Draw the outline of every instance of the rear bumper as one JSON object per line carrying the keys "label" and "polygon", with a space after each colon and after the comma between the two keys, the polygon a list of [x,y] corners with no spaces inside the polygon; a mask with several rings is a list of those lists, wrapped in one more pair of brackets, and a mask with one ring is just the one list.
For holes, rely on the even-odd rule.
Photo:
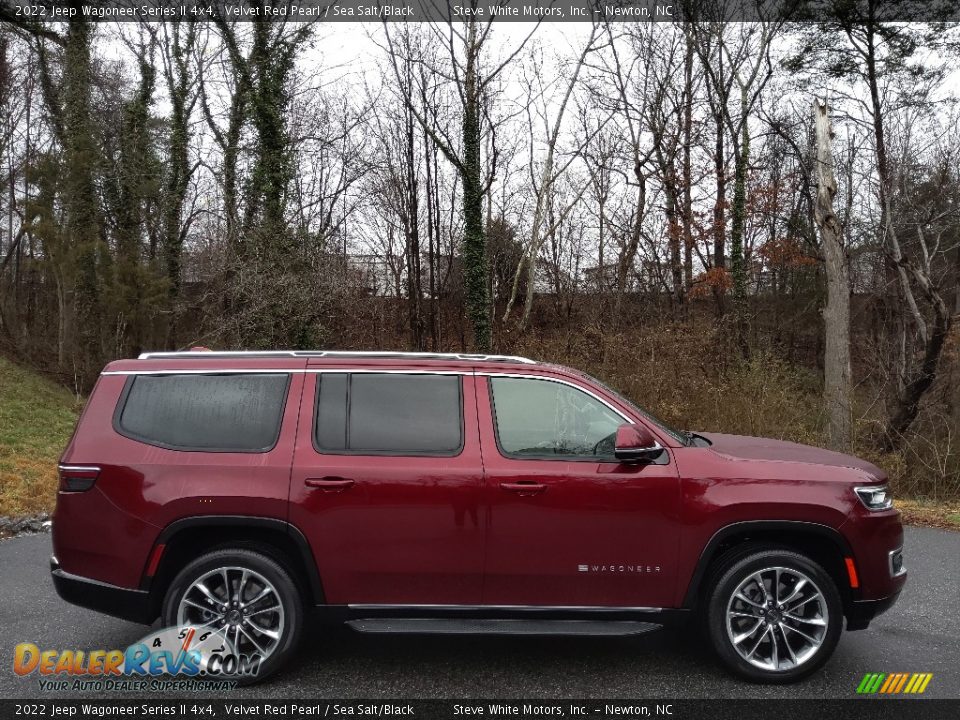
{"label": "rear bumper", "polygon": [[50,558],[51,575],[57,594],[64,600],[72,604],[130,621],[143,624],[151,624],[155,618],[155,613],[151,612],[150,594],[143,590],[123,588],[99,581],[70,574],[61,569],[55,555]]}
{"label": "rear bumper", "polygon": [[895,593],[882,599],[855,601],[851,603],[846,615],[847,619],[847,630],[857,630],[866,629],[874,618],[889,610],[899,600],[900,590]]}

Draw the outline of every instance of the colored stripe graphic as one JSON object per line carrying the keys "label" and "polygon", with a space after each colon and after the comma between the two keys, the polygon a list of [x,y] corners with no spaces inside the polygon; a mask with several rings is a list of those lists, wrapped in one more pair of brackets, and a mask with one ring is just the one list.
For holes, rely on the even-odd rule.
{"label": "colored stripe graphic", "polygon": [[933,677],[932,673],[866,673],[855,691],[859,694],[917,694],[923,694]]}
{"label": "colored stripe graphic", "polygon": [[921,673],[913,676],[904,691],[905,693],[918,694],[923,693],[932,678],[932,674],[928,673]]}
{"label": "colored stripe graphic", "polygon": [[886,675],[882,673],[867,673],[864,677],[857,689],[857,693],[864,694],[872,694],[876,693]]}

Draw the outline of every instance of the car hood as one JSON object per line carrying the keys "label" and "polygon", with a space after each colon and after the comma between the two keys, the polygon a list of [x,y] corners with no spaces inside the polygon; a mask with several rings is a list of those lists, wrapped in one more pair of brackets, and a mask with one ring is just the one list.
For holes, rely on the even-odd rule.
{"label": "car hood", "polygon": [[871,463],[854,456],[802,444],[774,439],[714,433],[696,433],[710,440],[712,451],[737,459],[793,462],[826,466],[858,469],[881,481],[887,480],[886,472]]}

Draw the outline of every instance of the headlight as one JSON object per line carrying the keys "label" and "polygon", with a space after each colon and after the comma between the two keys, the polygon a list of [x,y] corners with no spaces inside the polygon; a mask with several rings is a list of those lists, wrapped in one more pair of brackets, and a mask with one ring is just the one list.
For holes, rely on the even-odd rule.
{"label": "headlight", "polygon": [[858,487],[853,489],[865,507],[873,511],[878,511],[890,509],[893,504],[892,495],[887,485],[880,485],[876,486]]}

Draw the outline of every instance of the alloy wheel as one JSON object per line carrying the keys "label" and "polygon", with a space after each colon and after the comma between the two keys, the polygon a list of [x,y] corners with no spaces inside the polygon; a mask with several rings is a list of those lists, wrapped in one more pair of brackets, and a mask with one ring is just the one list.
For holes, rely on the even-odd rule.
{"label": "alloy wheel", "polygon": [[771,672],[786,672],[811,661],[826,640],[830,620],[826,599],[818,586],[808,575],[794,568],[775,566],[752,572],[741,581],[729,598],[726,611],[726,630],[732,646],[741,657],[755,667]]}
{"label": "alloy wheel", "polygon": [[284,632],[285,618],[283,605],[275,586],[261,574],[248,568],[230,566],[208,571],[190,584],[180,600],[177,615],[178,625],[192,625],[198,628],[213,628],[222,632],[238,654],[258,655],[265,660],[279,645]]}

